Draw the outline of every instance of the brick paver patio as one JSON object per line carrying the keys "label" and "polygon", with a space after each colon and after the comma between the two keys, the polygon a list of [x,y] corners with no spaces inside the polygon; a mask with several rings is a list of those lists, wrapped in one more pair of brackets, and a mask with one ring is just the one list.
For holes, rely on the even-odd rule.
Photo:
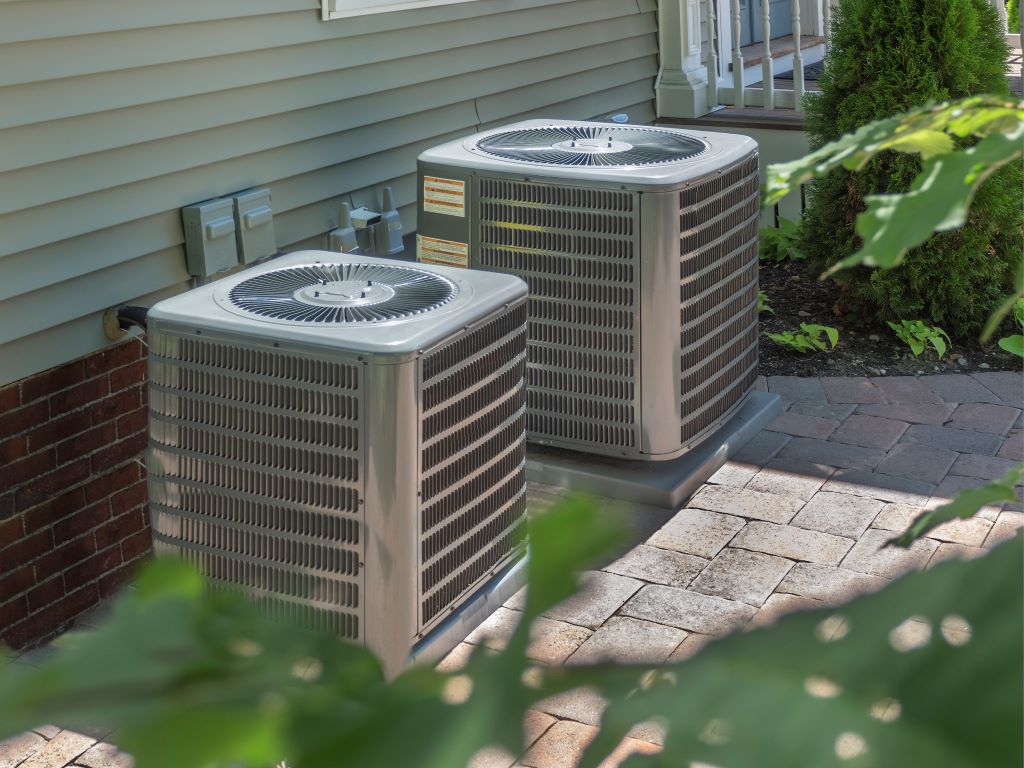
{"label": "brick paver patio", "polygon": [[[957,492],[998,477],[1024,457],[1024,374],[981,373],[915,377],[812,379],[773,376],[758,385],[783,397],[784,413],[758,435],[652,535],[603,569],[587,574],[582,592],[535,623],[529,655],[543,664],[568,664],[610,660],[653,663],[687,658],[716,635],[771,622],[786,612],[842,601],[856,594],[877,590],[903,573],[953,557],[977,557],[1024,526],[1024,509],[1019,502],[986,508],[974,519],[945,524],[907,550],[879,549],[886,539],[903,530],[919,511],[942,503]],[[526,718],[524,752],[518,756],[485,749],[473,762],[474,768],[559,768],[573,765],[595,732],[604,703],[594,694],[582,689],[546,701]],[[101,740],[46,726],[0,746],[0,768],[123,768],[129,759]],[[523,596],[519,593],[441,662],[444,669],[457,669],[476,645],[499,649],[519,622]],[[621,745],[607,766],[616,765],[631,754],[657,752],[662,737],[656,728],[640,726]],[[544,502],[561,494],[560,489],[533,486],[534,498]],[[665,518],[665,511],[637,508],[635,514],[648,520]]]}

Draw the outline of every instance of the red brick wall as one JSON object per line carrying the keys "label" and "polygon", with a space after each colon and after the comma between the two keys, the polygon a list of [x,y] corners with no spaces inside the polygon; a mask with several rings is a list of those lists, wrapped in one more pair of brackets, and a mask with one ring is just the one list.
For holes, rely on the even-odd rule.
{"label": "red brick wall", "polygon": [[0,641],[14,648],[25,647],[62,630],[81,613],[116,591],[151,548],[144,466],[140,463],[147,438],[145,345],[135,338],[97,353],[0,388]]}

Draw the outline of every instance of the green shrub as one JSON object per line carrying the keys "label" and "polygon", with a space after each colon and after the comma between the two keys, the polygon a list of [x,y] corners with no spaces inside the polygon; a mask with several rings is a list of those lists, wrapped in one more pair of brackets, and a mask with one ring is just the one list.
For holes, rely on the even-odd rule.
{"label": "green shrub", "polygon": [[1009,33],[1014,34],[1020,33],[1021,25],[1019,0],[1009,0],[1006,5],[1007,16],[1008,24],[1007,24]]}
{"label": "green shrub", "polygon": [[[841,0],[833,18],[831,44],[820,83],[822,91],[805,100],[808,133],[814,149],[866,123],[929,101],[953,99],[977,93],[1008,94],[1004,68],[1007,51],[996,11],[984,0]],[[838,276],[852,309],[884,319],[919,316],[941,324],[957,338],[978,331],[988,315],[1012,287],[1012,272],[1020,257],[1022,221],[1021,171],[1019,162],[995,174],[978,191],[966,227],[937,235],[909,253],[902,268],[886,271],[857,268]],[[906,191],[922,166],[917,156],[887,152],[876,157],[860,172],[837,170],[812,185],[802,233],[801,250],[821,266],[828,266],[852,254],[860,244],[853,227],[867,195]]]}

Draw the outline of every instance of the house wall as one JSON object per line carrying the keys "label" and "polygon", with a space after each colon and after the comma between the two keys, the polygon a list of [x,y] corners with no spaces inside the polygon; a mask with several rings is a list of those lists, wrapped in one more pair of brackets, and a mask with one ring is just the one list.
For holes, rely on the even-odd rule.
{"label": "house wall", "polygon": [[258,185],[272,191],[278,245],[282,250],[326,246],[325,233],[337,225],[339,202],[373,205],[376,188],[393,186],[406,232],[415,229],[415,158],[424,148],[462,135],[524,117],[591,118],[625,111],[635,123],[653,121],[653,84],[657,69],[656,0],[485,0],[322,23],[318,0],[176,0],[165,4],[132,0],[0,0],[0,640],[23,646],[51,633],[114,588],[148,544],[143,469],[136,459],[145,442],[144,343],[135,340],[112,346],[102,332],[102,310],[124,303],[145,305],[188,288],[180,207]]}

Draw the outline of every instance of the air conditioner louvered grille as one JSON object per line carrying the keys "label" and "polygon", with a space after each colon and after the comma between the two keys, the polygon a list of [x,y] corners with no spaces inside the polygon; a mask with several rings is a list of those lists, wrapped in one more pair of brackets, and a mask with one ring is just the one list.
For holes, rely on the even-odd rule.
{"label": "air conditioner louvered grille", "polygon": [[225,525],[262,531],[273,531],[283,535],[341,542],[356,545],[360,544],[360,524],[358,519],[319,510],[285,506],[240,495],[230,495],[166,480],[154,489],[150,499],[153,504],[218,521]]}
{"label": "air conditioner louvered grille", "polygon": [[758,332],[757,310],[758,157],[755,153],[720,173],[711,176],[681,191],[680,332],[681,441],[688,445],[720,424],[736,409],[751,388],[756,377]]}
{"label": "air conditioner louvered grille", "polygon": [[530,396],[528,430],[533,438],[589,443],[579,426],[562,417],[567,413],[592,421],[589,434],[603,433],[614,441],[603,446],[607,449],[631,449],[637,447],[635,428],[596,423],[610,416],[620,426],[625,413],[633,414],[638,404],[632,389],[607,377],[614,370],[631,377],[636,370],[637,262],[638,200],[633,192],[481,178],[477,181],[480,217],[477,267],[520,275],[530,285],[529,381],[562,382],[565,396],[558,401]]}
{"label": "air conditioner louvered grille", "polygon": [[526,308],[523,302],[468,334],[425,356],[421,370],[433,381],[424,387],[421,435],[420,532],[420,631],[426,631],[485,577],[517,555],[525,537],[525,507],[519,510],[517,499],[525,497],[525,457],[522,441],[525,429]]}
{"label": "air conditioner louvered grille", "polygon": [[[154,531],[154,552],[158,555],[170,555],[192,563],[212,581],[212,586],[235,592],[243,592],[249,597],[274,620],[332,633],[342,638],[359,639],[359,584],[277,569],[271,566],[224,557],[219,554],[183,547],[177,542],[166,540]],[[341,610],[334,606],[351,606],[351,611]]]}
{"label": "air conditioner louvered grille", "polygon": [[151,418],[150,481],[155,535],[163,546],[194,561],[211,579],[255,593],[260,600],[349,638],[359,639],[362,539],[360,424],[361,368],[346,362],[151,331]]}

